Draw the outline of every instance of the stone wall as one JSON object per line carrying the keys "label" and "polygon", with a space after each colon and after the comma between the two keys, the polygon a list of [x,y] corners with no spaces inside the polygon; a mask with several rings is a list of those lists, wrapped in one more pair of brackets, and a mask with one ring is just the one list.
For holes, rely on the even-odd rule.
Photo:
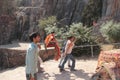
{"label": "stone wall", "polygon": [[2,69],[7,68],[9,68],[19,66],[25,64],[25,50],[19,50],[5,49],[0,49],[0,66]]}
{"label": "stone wall", "polygon": [[[25,60],[26,50],[22,50],[10,49],[0,48],[0,69],[3,69],[15,67],[25,65]],[[52,59],[55,53],[54,48],[48,48],[47,51],[43,49],[41,50],[39,54],[43,61],[45,61],[49,59]]]}
{"label": "stone wall", "polygon": [[53,59],[55,54],[56,54],[56,52],[54,48],[55,47],[50,47],[52,48],[47,48],[47,50],[43,49],[39,52],[39,55],[42,59],[44,61],[51,59]]}

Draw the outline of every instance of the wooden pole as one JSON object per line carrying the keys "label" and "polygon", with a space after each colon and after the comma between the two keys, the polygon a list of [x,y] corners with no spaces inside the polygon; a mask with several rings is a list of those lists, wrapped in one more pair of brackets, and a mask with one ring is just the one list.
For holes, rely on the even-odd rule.
{"label": "wooden pole", "polygon": [[91,47],[91,56],[94,57],[93,48],[92,44]]}

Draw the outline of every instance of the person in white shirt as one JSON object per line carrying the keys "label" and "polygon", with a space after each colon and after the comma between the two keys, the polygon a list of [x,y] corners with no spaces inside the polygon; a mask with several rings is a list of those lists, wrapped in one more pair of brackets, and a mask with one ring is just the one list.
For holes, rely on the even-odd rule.
{"label": "person in white shirt", "polygon": [[72,54],[71,55],[72,51],[72,50],[75,44],[74,45],[75,39],[75,37],[74,36],[70,36],[66,44],[64,53],[63,54],[63,55],[65,58],[60,67],[60,72],[64,71],[64,66],[68,59],[70,59],[71,62],[72,60],[72,64],[70,68],[71,71],[77,71],[73,68],[75,68],[75,60]]}
{"label": "person in white shirt", "polygon": [[[68,36],[66,41],[65,39],[62,49],[62,50],[61,54],[62,52],[61,57],[59,64],[58,68],[59,67],[60,69],[62,62],[63,62],[65,57],[63,53],[65,52],[65,48],[66,44],[69,39],[69,38]],[[68,60],[68,67],[71,67],[70,62],[70,60]]]}

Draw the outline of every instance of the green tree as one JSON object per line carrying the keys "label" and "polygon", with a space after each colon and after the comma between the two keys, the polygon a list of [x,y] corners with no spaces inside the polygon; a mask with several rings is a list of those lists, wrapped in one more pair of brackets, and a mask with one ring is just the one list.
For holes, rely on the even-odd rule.
{"label": "green tree", "polygon": [[106,41],[111,42],[120,42],[120,23],[118,23],[114,21],[110,20],[112,21],[107,21],[107,22],[102,24],[101,27],[100,31],[102,34],[104,38],[105,36]]}
{"label": "green tree", "polygon": [[[72,25],[63,27],[58,27],[57,24],[58,23],[55,19],[54,17],[54,19],[48,18],[48,19],[41,21],[42,25],[41,23],[42,29],[43,27],[47,34],[48,34],[53,31],[56,33],[56,38],[62,42],[65,40],[67,39],[67,37],[71,36],[75,36],[77,39],[75,44],[78,46],[86,45],[91,44],[97,44],[96,41],[96,40],[95,36],[92,36],[91,31],[92,33],[92,29],[91,27],[89,28],[82,25],[84,24],[80,23],[73,23]],[[75,56],[79,56],[85,53],[86,55],[90,55],[90,48],[91,50],[90,46],[86,47],[80,48],[75,48],[73,51]],[[99,50],[99,47],[94,47],[94,50],[97,51]],[[51,20],[51,22],[48,21]],[[62,43],[59,44],[62,45]],[[61,41],[62,39],[63,41]]]}
{"label": "green tree", "polygon": [[58,29],[56,27],[56,23],[57,21],[56,16],[49,16],[51,17],[44,18],[39,20],[39,25],[38,23],[40,33],[42,37],[43,42],[46,36],[46,34],[48,34],[53,31],[55,30],[53,29]]}
{"label": "green tree", "polygon": [[56,16],[49,16],[51,17],[44,18],[39,20],[39,26],[40,28],[44,28],[48,26],[49,25],[54,25],[57,21]]}

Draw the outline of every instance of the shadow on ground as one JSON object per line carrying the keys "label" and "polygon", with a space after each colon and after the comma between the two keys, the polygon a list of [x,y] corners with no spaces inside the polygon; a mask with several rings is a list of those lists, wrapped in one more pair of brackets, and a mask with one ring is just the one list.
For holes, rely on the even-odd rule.
{"label": "shadow on ground", "polygon": [[38,76],[38,80],[89,80],[90,78],[91,77],[87,75],[90,73],[85,73],[84,70],[79,70],[71,72],[69,71],[65,71],[57,74],[55,73],[50,74],[48,73],[39,73]]}

